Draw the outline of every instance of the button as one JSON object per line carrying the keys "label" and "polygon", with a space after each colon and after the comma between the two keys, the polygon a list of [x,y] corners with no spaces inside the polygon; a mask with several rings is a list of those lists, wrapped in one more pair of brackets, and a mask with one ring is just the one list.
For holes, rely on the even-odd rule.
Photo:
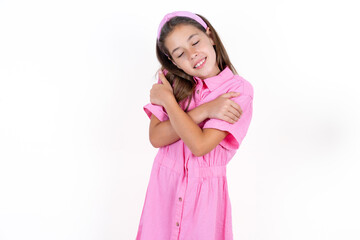
{"label": "button", "polygon": [[179,199],[180,203],[182,200],[182,198],[180,196]]}
{"label": "button", "polygon": [[195,92],[198,94],[199,94],[199,89]]}
{"label": "button", "polygon": [[176,222],[176,226],[179,226],[179,222]]}

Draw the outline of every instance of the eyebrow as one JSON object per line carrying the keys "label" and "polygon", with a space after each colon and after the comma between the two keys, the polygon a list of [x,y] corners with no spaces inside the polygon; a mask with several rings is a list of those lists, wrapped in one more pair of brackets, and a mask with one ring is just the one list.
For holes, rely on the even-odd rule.
{"label": "eyebrow", "polygon": [[[197,33],[190,35],[187,41],[190,41],[193,36],[198,35]],[[174,49],[171,54],[172,54],[177,50],[180,48],[178,47]]]}

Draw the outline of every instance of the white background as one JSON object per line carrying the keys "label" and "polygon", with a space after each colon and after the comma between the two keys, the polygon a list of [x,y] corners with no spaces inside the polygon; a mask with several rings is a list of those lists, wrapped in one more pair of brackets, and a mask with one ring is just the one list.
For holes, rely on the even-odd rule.
{"label": "white background", "polygon": [[0,1],[0,239],[73,240],[120,240],[135,239],[153,161],[158,150],[151,146],[148,137],[149,120],[142,107],[149,102],[149,93],[159,66],[155,53],[155,43],[158,24],[166,13],[178,10],[191,11],[205,16],[218,32],[238,73],[254,86],[253,118],[247,136],[227,168],[230,199],[232,203],[234,240],[313,240],[360,239],[360,198],[359,103],[360,59],[359,8],[354,1],[322,1],[318,0],[286,1],[219,1],[87,1],[73,0],[68,1]]}

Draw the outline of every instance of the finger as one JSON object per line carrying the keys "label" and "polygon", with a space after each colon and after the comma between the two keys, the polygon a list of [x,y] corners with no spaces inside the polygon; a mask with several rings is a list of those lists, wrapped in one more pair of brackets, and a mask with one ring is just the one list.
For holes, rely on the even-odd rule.
{"label": "finger", "polygon": [[237,97],[242,93],[238,92],[229,92],[224,94],[221,96],[229,98],[236,97]]}
{"label": "finger", "polygon": [[241,114],[237,113],[239,112],[233,108],[232,109],[232,110],[227,111],[226,114],[223,114],[234,122],[236,122],[241,119],[242,112]]}
{"label": "finger", "polygon": [[230,118],[234,121],[238,121],[240,119],[241,115],[239,115],[239,113],[237,111],[232,108],[231,110],[227,111],[225,115]]}
{"label": "finger", "polygon": [[233,124],[234,123],[239,119],[235,118],[234,119],[234,115],[229,114],[225,114],[227,115],[224,115],[223,120]]}
{"label": "finger", "polygon": [[169,83],[161,70],[159,70],[158,73],[159,73],[159,77],[163,84],[169,85]]}
{"label": "finger", "polygon": [[240,118],[240,115],[241,117],[243,111],[242,110],[240,106],[240,105],[233,101],[231,103],[231,107],[229,111],[231,112],[239,118]]}

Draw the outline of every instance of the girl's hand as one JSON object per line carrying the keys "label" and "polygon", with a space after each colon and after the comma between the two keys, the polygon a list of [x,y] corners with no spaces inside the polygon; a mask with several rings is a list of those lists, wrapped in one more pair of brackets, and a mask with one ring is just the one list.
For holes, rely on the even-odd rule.
{"label": "girl's hand", "polygon": [[238,96],[241,94],[238,92],[230,92],[223,94],[211,101],[206,103],[207,104],[207,108],[208,118],[215,118],[220,119],[226,121],[230,123],[235,123],[241,117],[242,111],[242,110],[238,104],[229,98]]}
{"label": "girl's hand", "polygon": [[175,98],[174,96],[172,87],[170,83],[168,82],[160,68],[159,72],[158,70],[159,75],[159,79],[160,79],[162,83],[157,83],[153,84],[151,89],[150,92],[150,102],[153,104],[164,106],[165,103],[171,98]]}

